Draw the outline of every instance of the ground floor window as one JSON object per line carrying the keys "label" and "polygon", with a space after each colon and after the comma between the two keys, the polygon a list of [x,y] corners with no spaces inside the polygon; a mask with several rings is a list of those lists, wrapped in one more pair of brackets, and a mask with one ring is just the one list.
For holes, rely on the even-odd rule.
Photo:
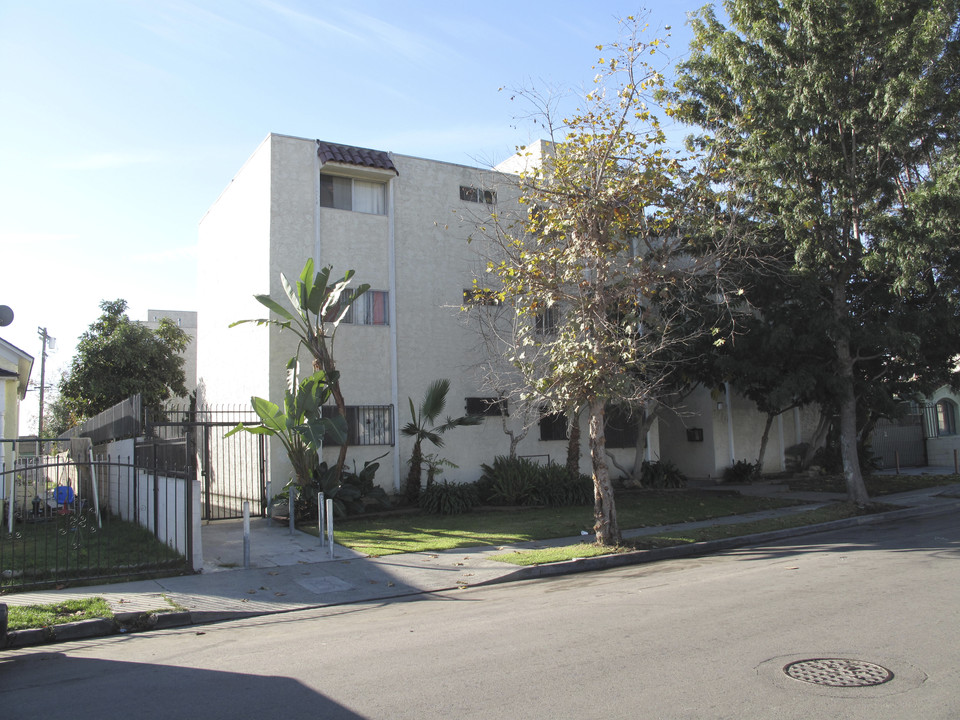
{"label": "ground floor window", "polygon": [[[363,406],[346,406],[346,417],[348,432],[347,445],[352,446],[377,445],[394,445],[394,438],[392,425],[393,405],[379,406],[361,405]],[[335,406],[323,406],[323,414],[324,418],[333,418],[339,414]],[[324,442],[328,445],[338,445],[333,442]]]}
{"label": "ground floor window", "polygon": [[563,413],[549,413],[542,416],[539,421],[540,437],[540,441],[564,441],[568,439],[567,431],[568,423],[567,416]]}
{"label": "ground floor window", "polygon": [[948,399],[942,399],[936,403],[937,436],[956,435],[956,404],[952,401]]}

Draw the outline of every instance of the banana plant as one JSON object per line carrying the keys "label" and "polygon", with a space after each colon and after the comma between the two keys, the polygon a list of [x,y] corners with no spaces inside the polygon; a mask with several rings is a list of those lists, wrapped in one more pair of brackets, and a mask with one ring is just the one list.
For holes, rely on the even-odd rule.
{"label": "banana plant", "polygon": [[277,438],[283,446],[293,468],[295,482],[301,486],[310,485],[320,465],[319,456],[324,440],[345,445],[347,434],[346,422],[342,414],[332,418],[323,418],[322,406],[331,396],[331,379],[325,372],[317,371],[302,380],[297,381],[297,363],[294,357],[287,365],[287,386],[282,407],[264,398],[252,397],[250,403],[261,422],[255,424],[241,423],[227,433],[225,438],[242,431]]}
{"label": "banana plant", "polygon": [[[266,294],[255,295],[255,299],[275,314],[277,318],[266,318],[243,320],[232,323],[230,327],[250,322],[260,325],[272,325],[293,332],[299,339],[300,343],[312,356],[314,370],[325,373],[334,402],[341,417],[346,417],[346,405],[340,386],[333,353],[333,346],[336,330],[346,315],[354,301],[369,289],[369,284],[362,284],[348,292],[348,286],[355,273],[349,269],[340,280],[331,281],[332,266],[326,266],[315,273],[313,258],[308,258],[294,287],[281,272],[280,278],[290,309]],[[340,446],[339,454],[335,468],[335,476],[339,482],[346,458],[347,446],[344,441]]]}

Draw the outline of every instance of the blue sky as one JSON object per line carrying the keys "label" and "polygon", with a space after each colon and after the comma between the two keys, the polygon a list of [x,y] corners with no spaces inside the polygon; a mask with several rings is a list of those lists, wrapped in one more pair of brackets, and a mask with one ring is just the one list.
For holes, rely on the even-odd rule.
{"label": "blue sky", "polygon": [[[32,379],[39,381],[40,325],[58,340],[58,350],[47,359],[47,380],[53,383],[72,356],[76,340],[99,314],[100,300],[127,299],[132,319],[146,319],[148,308],[194,310],[197,296],[196,248],[199,219],[269,132],[333,141],[476,166],[493,165],[539,134],[523,116],[529,109],[498,88],[582,88],[590,84],[597,45],[617,39],[617,20],[644,7],[616,0],[527,2],[326,2],[319,0],[0,0],[0,263],[16,263],[17,272],[1,274],[0,304],[11,306],[17,317],[0,335],[37,358]],[[690,40],[685,14],[705,3],[647,1],[651,29],[671,25],[670,55],[682,57]],[[36,432],[35,392],[30,392],[20,431]]]}

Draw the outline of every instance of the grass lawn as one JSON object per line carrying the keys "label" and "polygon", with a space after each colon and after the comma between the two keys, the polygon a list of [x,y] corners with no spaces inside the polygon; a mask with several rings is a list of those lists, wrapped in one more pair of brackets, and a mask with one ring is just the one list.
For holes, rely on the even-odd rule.
{"label": "grass lawn", "polygon": [[71,600],[51,604],[22,606],[8,605],[8,630],[14,631],[25,629],[45,627],[72,622],[97,618],[112,618],[113,614],[108,604],[103,598],[96,597],[83,599]]}
{"label": "grass lawn", "polygon": [[627,539],[621,546],[604,548],[596,545],[583,543],[552,548],[516,551],[494,556],[491,559],[522,566],[559,562],[581,558],[674,546],[742,536],[783,529],[811,525],[855,516],[860,514],[880,511],[887,508],[875,505],[865,511],[858,510],[855,506],[845,503],[835,503],[818,509],[796,513],[783,517],[648,535]]}
{"label": "grass lawn", "polygon": [[[869,495],[873,497],[925,488],[949,485],[960,483],[960,475],[926,475],[889,475],[885,474],[868,476],[864,480]],[[796,477],[785,480],[791,491],[808,491],[846,493],[846,486],[843,477],[839,475],[828,475],[816,477]]]}
{"label": "grass lawn", "polygon": [[99,581],[112,576],[130,576],[142,572],[185,565],[185,559],[169,546],[157,540],[151,532],[137,525],[111,517],[104,518],[102,527],[98,527],[95,514],[89,512],[82,515],[55,516],[46,522],[14,524],[14,534],[0,531],[0,589],[42,585],[69,580],[75,585],[75,580],[87,577]]}
{"label": "grass lawn", "polygon": [[[412,552],[438,551],[463,547],[506,544],[533,540],[577,536],[583,531],[591,531],[594,522],[592,506],[488,510],[452,516],[412,514],[352,518],[338,521],[335,528],[335,538],[338,543],[372,556]],[[797,504],[791,500],[750,497],[695,491],[621,491],[616,498],[618,521],[622,528],[640,528],[740,514]],[[316,527],[303,526],[303,530],[316,534]]]}

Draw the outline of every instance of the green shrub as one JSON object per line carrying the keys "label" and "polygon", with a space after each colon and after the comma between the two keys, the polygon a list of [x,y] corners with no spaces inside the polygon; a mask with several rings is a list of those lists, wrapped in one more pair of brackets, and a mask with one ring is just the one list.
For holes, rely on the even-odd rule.
{"label": "green shrub", "polygon": [[540,466],[540,470],[530,489],[528,496],[529,504],[557,507],[584,505],[593,503],[593,482],[589,476],[581,475],[572,478],[564,465],[550,465]]}
{"label": "green shrub", "polygon": [[493,505],[547,506],[554,507],[589,504],[593,501],[593,484],[589,477],[581,475],[575,478],[570,477],[565,467],[560,465],[540,465],[526,458],[511,458],[499,456],[492,465],[483,464],[483,473],[477,484],[478,492],[482,502]]}
{"label": "green shrub", "polygon": [[390,498],[383,489],[374,483],[374,477],[379,465],[377,459],[365,462],[363,468],[358,472],[354,463],[353,471],[344,467],[339,485],[334,483],[335,468],[328,466],[325,462],[315,469],[310,483],[306,486],[299,486],[293,481],[287,484],[285,490],[274,497],[270,505],[279,505],[283,514],[288,504],[289,492],[292,487],[295,492],[294,508],[296,520],[302,522],[315,520],[319,517],[318,502],[318,493],[323,492],[325,499],[333,499],[334,517],[342,517],[389,509],[391,505]]}
{"label": "green shrub", "polygon": [[745,460],[738,460],[732,466],[725,468],[722,478],[724,483],[742,484],[747,483],[759,478],[760,474],[760,466]]}
{"label": "green shrub", "polygon": [[663,460],[656,461],[644,461],[641,466],[641,485],[646,488],[681,488],[686,486],[687,478],[672,462]]}
{"label": "green shrub", "polygon": [[421,510],[430,514],[453,515],[469,512],[480,503],[476,483],[453,483],[446,480],[432,483],[422,490],[418,502]]}
{"label": "green shrub", "polygon": [[530,497],[541,466],[528,459],[498,456],[492,466],[483,463],[480,484],[486,494],[484,501],[490,504],[508,506],[530,504]]}

